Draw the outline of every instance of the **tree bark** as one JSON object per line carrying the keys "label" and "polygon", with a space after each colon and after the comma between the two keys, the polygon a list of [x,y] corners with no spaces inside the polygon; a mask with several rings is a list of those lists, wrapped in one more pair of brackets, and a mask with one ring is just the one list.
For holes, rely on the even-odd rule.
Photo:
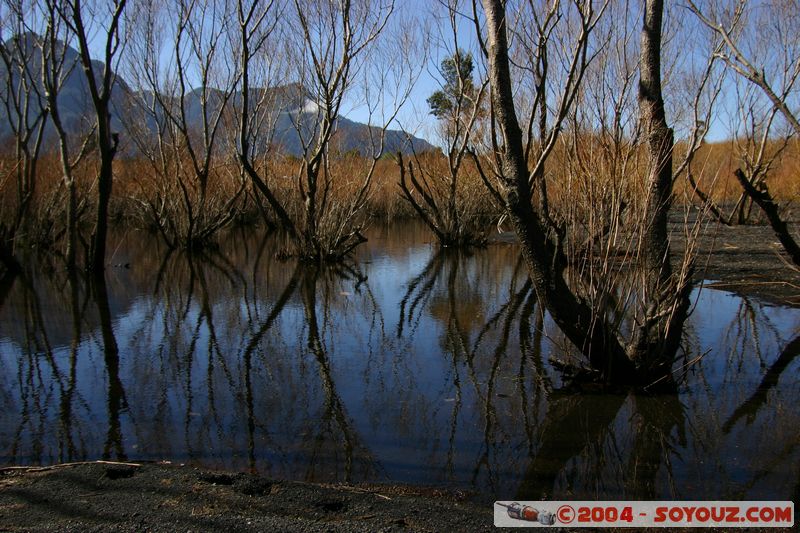
{"label": "tree bark", "polygon": [[663,10],[663,0],[646,0],[641,40],[639,97],[640,117],[649,158],[649,181],[646,212],[646,227],[643,235],[644,245],[644,262],[647,269],[647,279],[652,280],[651,288],[657,290],[659,285],[670,279],[669,246],[667,227],[669,209],[671,204],[673,132],[666,121],[661,85],[661,34]]}
{"label": "tree bark", "polygon": [[113,177],[113,161],[117,148],[117,137],[111,130],[111,115],[110,106],[111,94],[116,78],[113,68],[112,61],[120,46],[119,25],[127,0],[115,0],[114,8],[104,35],[104,67],[99,77],[92,60],[89,48],[89,35],[83,17],[81,0],[72,0],[67,17],[63,15],[78,41],[81,64],[86,78],[96,117],[96,136],[100,159],[100,168],[98,174],[98,202],[96,219],[90,246],[90,256],[87,269],[96,273],[102,273],[105,267],[105,258],[108,223],[108,207],[112,193]]}
{"label": "tree bark", "polygon": [[586,355],[594,368],[600,370],[608,381],[630,382],[633,378],[634,368],[615,332],[609,328],[604,316],[596,314],[592,308],[569,288],[563,276],[566,262],[558,236],[547,230],[531,204],[531,191],[521,132],[514,106],[509,62],[504,1],[500,0],[483,0],[488,36],[489,79],[492,90],[494,117],[505,144],[501,148],[500,156],[505,207],[512,225],[520,240],[522,253],[538,298],[566,337]]}
{"label": "tree bark", "polygon": [[662,92],[661,73],[661,52],[663,0],[645,0],[641,38],[640,63],[640,79],[638,95],[642,131],[649,160],[647,195],[644,217],[645,226],[641,236],[642,251],[641,266],[644,270],[641,299],[642,316],[637,317],[632,336],[626,347],[628,356],[644,379],[667,385],[672,384],[671,363],[680,343],[684,321],[688,317],[691,267],[676,277],[671,271],[669,237],[667,229],[669,211],[671,204],[673,179],[672,154],[674,144],[673,133],[666,120]]}
{"label": "tree bark", "polygon": [[90,264],[88,266],[89,270],[96,273],[102,273],[105,267],[106,246],[108,227],[108,209],[112,192],[113,182],[113,161],[117,148],[110,131],[110,115],[108,111],[108,100],[103,107],[97,107],[98,125],[103,124],[98,130],[98,139],[100,151],[100,169],[98,175],[98,201],[95,225],[92,235]]}

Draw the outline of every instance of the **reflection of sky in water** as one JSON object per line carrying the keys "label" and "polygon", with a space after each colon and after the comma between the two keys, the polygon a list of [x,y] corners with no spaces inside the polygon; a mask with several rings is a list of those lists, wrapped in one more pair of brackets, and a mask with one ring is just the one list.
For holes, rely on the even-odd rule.
{"label": "reflection of sky in water", "polygon": [[[682,363],[706,354],[688,369],[677,397],[571,396],[550,392],[557,380],[548,358],[561,338],[545,320],[548,336],[536,335],[537,310],[531,298],[509,303],[525,281],[511,246],[434,258],[435,248],[420,239],[376,229],[368,247],[358,252],[365,281],[328,275],[292,277],[295,265],[262,259],[255,274],[253,252],[242,256],[236,242],[228,243],[233,274],[195,260],[193,273],[184,259],[176,256],[167,263],[160,285],[140,270],[109,275],[111,319],[119,353],[121,445],[128,459],[169,459],[237,469],[254,469],[268,475],[323,481],[348,479],[440,484],[471,488],[500,497],[762,498],[789,499],[796,493],[800,452],[800,417],[797,413],[799,359],[791,359],[774,386],[761,396],[753,396],[764,376],[800,328],[800,312],[713,290],[702,290],[686,330]],[[6,462],[50,462],[102,457],[114,435],[110,432],[109,371],[94,301],[85,299],[78,350],[71,360],[72,324],[67,283],[40,278],[29,291],[17,283],[0,310],[0,449]],[[283,294],[285,306],[274,312]]]}
{"label": "reflection of sky in water", "polygon": [[688,457],[697,457],[696,461],[687,461],[683,466],[697,488],[709,491],[722,484],[736,497],[769,498],[777,488],[773,473],[784,470],[788,479],[797,480],[800,437],[800,417],[793,405],[800,394],[800,384],[796,378],[800,369],[800,357],[793,358],[773,389],[766,393],[759,410],[744,416],[737,416],[737,408],[755,393],[767,369],[774,364],[784,349],[800,332],[800,315],[797,310],[761,304],[757,301],[722,291],[704,290],[700,296],[688,332],[697,355],[710,350],[689,372],[686,390],[681,399],[691,416],[689,428],[695,439],[689,438],[685,452]]}

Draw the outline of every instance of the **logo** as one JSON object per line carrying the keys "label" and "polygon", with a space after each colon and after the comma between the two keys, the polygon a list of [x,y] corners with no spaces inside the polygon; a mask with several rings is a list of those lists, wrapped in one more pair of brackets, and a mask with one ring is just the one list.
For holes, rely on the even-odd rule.
{"label": "logo", "polygon": [[555,522],[555,514],[546,510],[540,510],[528,505],[522,505],[518,502],[514,502],[510,504],[505,504],[500,502],[496,502],[497,505],[505,508],[509,517],[516,520],[531,522],[537,522],[542,525],[553,525]]}
{"label": "logo", "polygon": [[727,529],[752,527],[767,528],[790,528],[794,526],[794,503],[790,501],[524,501],[504,502],[496,501],[494,508],[494,525],[500,527],[528,527],[567,526],[571,528],[633,527],[692,528],[723,527]]}

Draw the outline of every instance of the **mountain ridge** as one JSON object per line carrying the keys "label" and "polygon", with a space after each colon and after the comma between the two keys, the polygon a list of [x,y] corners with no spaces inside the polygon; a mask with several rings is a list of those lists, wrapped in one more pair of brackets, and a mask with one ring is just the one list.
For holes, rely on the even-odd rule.
{"label": "mountain ridge", "polygon": [[[259,151],[266,151],[269,143],[287,155],[302,156],[303,146],[299,131],[311,132],[315,126],[315,113],[308,111],[314,105],[309,93],[300,83],[290,83],[269,87],[250,87],[251,95],[263,95],[266,91],[277,94],[276,100],[280,100],[274,122],[274,128],[265,139],[255,139],[263,145]],[[120,135],[120,155],[134,156],[139,150],[132,135],[157,134],[155,123],[158,117],[141,115],[147,107],[144,100],[153,93],[134,90],[121,75],[117,75],[111,98],[112,129]],[[62,45],[65,65],[76,65],[69,72],[58,95],[59,111],[68,134],[81,135],[88,131],[93,121],[93,110],[87,82],[79,64],[79,53],[73,47]],[[379,136],[381,128],[340,117],[335,126],[336,149],[341,152],[357,151],[365,156],[374,154],[378,147],[369,142]],[[31,33],[12,37],[2,44],[12,55],[12,61],[27,62],[29,73],[41,73],[42,55],[40,45],[42,37]],[[437,148],[424,140],[397,129],[386,129],[382,154],[401,152],[405,154],[435,150]],[[199,130],[202,124],[201,92],[203,88],[199,87],[186,92],[184,105],[189,129]],[[0,98],[5,103],[11,75],[11,86],[19,84],[16,68],[10,73],[5,63],[0,61]],[[14,134],[11,122],[16,119],[4,105],[0,105],[0,141],[9,141]],[[57,142],[55,130],[49,120],[44,133],[45,148]],[[45,94],[40,75],[31,80],[43,96]],[[232,93],[227,106],[241,100],[241,91]],[[41,110],[42,104],[33,99],[34,108],[29,121]],[[97,72],[106,67],[101,61],[93,60]],[[223,95],[219,89],[207,88],[206,93]],[[159,101],[167,102],[175,96],[160,95]],[[148,139],[136,139],[140,142]]]}

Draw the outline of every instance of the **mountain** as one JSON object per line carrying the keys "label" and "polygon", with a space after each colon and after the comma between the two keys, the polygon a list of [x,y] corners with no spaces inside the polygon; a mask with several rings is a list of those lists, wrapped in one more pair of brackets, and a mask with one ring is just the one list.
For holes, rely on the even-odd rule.
{"label": "mountain", "polygon": [[[297,83],[268,88],[251,88],[251,99],[255,101],[268,95],[275,111],[273,136],[265,136],[262,142],[278,145],[283,152],[297,156],[302,155],[301,131],[307,135],[314,131],[317,108],[306,90]],[[157,121],[164,120],[163,108],[153,118],[142,111],[153,98],[153,94],[133,91],[121,75],[116,81],[111,100],[112,116],[112,127],[120,136],[122,154],[135,155],[137,148],[132,136],[155,135]],[[79,53],[71,47],[62,47],[68,72],[64,79],[58,99],[62,121],[68,134],[79,135],[90,130],[93,119],[93,109],[87,80],[79,63]],[[40,46],[41,36],[29,33],[13,37],[2,44],[12,61],[19,65],[26,65],[31,85],[44,95],[41,73],[42,57]],[[376,138],[380,129],[341,117],[336,124],[335,148],[342,152],[357,151],[364,155],[375,152],[369,137]],[[19,88],[19,71],[13,67],[10,72],[5,63],[0,61],[0,142],[8,142],[14,134],[12,125],[19,121],[5,104],[8,97],[9,86]],[[383,153],[388,153],[435,150],[434,146],[426,141],[397,130],[387,130]],[[190,130],[200,131],[202,123],[202,90],[196,89],[187,93],[185,100],[187,122]],[[212,111],[222,103],[223,95],[219,90],[209,89],[206,96]],[[45,147],[54,145],[58,141],[51,123],[45,129]],[[29,124],[41,111],[42,105],[34,97],[29,114]],[[241,102],[241,93],[235,93],[227,102],[232,111],[234,104]],[[95,72],[101,73],[104,67],[103,62],[93,61]],[[169,98],[161,97],[165,105],[172,105]]]}
{"label": "mountain", "polygon": [[[14,125],[23,125],[13,106],[9,109],[6,105],[10,86],[19,94],[20,82],[23,78],[20,74],[20,66],[24,66],[25,81],[32,88],[30,104],[28,111],[28,122],[31,126],[44,108],[45,89],[42,80],[42,68],[41,37],[33,33],[27,33],[13,37],[2,44],[5,49],[7,59],[12,63],[10,71],[5,61],[0,62],[0,140],[5,141],[14,134]],[[63,54],[65,75],[58,93],[58,105],[62,123],[69,134],[80,134],[91,130],[94,118],[90,93],[88,83],[81,67],[79,53],[71,47],[65,47],[61,44],[57,53]],[[130,90],[124,80],[118,78],[116,90],[112,94],[112,106],[121,108],[124,100],[121,96]],[[51,122],[47,123],[44,137],[45,143],[55,143],[57,139],[55,130]],[[112,121],[112,128],[122,130],[122,123],[119,116],[113,116]],[[101,76],[104,66],[102,62],[93,61],[94,71]]]}

